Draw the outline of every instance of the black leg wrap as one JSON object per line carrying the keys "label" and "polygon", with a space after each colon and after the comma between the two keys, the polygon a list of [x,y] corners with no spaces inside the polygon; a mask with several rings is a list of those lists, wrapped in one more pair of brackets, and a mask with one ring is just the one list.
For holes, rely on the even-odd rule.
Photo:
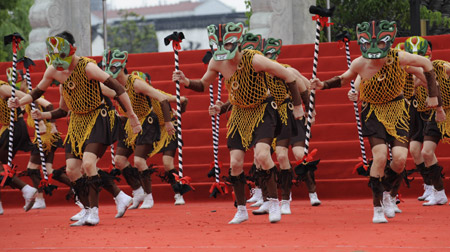
{"label": "black leg wrap", "polygon": [[153,172],[152,170],[148,169],[141,172],[140,173],[141,182],[145,193],[149,194],[152,193],[152,182],[151,175]]}
{"label": "black leg wrap", "polygon": [[104,171],[100,169],[98,170],[98,174],[101,180],[101,186],[111,194],[115,197],[120,193],[120,189],[117,186],[114,181],[117,177],[113,176],[107,172]]}
{"label": "black leg wrap", "polygon": [[270,198],[278,198],[277,185],[277,178],[278,172],[276,166],[268,170],[265,170],[261,171],[261,188],[262,188],[266,187],[267,191],[267,197]]}
{"label": "black leg wrap", "polygon": [[75,195],[78,199],[84,206],[85,208],[89,207],[89,197],[88,199],[89,190],[87,186],[86,179],[85,177],[82,177],[72,183],[72,187],[74,191]]}
{"label": "black leg wrap", "polygon": [[430,180],[431,180],[434,187],[437,191],[440,191],[444,189],[443,182],[444,174],[442,173],[443,167],[439,166],[438,163],[436,163],[428,168],[429,171],[430,169]]}
{"label": "black leg wrap", "polygon": [[[300,181],[305,181],[309,178],[307,178],[307,173],[310,172],[311,172],[313,175],[315,170],[317,170],[317,166],[320,161],[321,160],[315,160],[317,161],[305,162],[301,163],[294,168],[295,173],[297,176],[297,180]],[[314,175],[311,176],[313,176],[314,179]]]}
{"label": "black leg wrap", "polygon": [[42,178],[41,179],[41,175],[40,170],[36,169],[32,169],[28,168],[27,171],[28,176],[31,178],[33,185],[34,188],[38,189],[38,192],[42,192],[42,188],[39,188],[40,183]]}
{"label": "black leg wrap", "polygon": [[370,188],[371,186],[373,197],[373,205],[376,206],[381,206],[381,202],[384,190],[385,190],[381,181],[382,180],[381,178],[371,177],[370,176],[369,183]]}
{"label": "black leg wrap", "polygon": [[174,174],[177,174],[177,171],[174,169],[169,170],[171,171],[165,171],[164,174],[159,174],[158,176],[161,178],[162,182],[165,182],[172,185],[176,183],[176,180]]}
{"label": "black leg wrap", "polygon": [[[12,181],[11,177],[8,176],[5,181],[4,186],[11,186],[11,181]],[[0,181],[3,181],[4,176],[2,175],[0,175]]]}
{"label": "black leg wrap", "polygon": [[285,200],[289,200],[290,196],[290,192],[291,192],[293,176],[292,169],[287,169],[289,170],[280,170],[279,178],[278,182],[280,186],[281,190],[282,199]]}
{"label": "black leg wrap", "polygon": [[246,176],[246,180],[251,181],[255,183],[255,186],[260,186],[256,184],[257,182],[256,178],[258,170],[255,164],[252,164],[252,165],[249,171],[248,176]]}
{"label": "black leg wrap", "polygon": [[401,176],[390,168],[391,167],[386,167],[384,171],[384,176],[383,180],[382,180],[385,191],[391,191],[393,186],[398,179],[401,179]]}
{"label": "black leg wrap", "polygon": [[99,175],[97,175],[93,176],[87,177],[86,182],[89,192],[89,199],[90,207],[98,207],[99,196],[100,188],[102,185],[102,180]]}
{"label": "black leg wrap", "polygon": [[52,175],[53,173],[52,179],[53,179],[71,187],[71,183],[69,177],[68,179],[66,172],[65,174],[65,169],[58,169],[53,171]]}
{"label": "black leg wrap", "polygon": [[425,184],[428,185],[432,185],[432,182],[430,178],[430,174],[429,169],[427,169],[424,163],[420,163],[422,164],[416,165],[416,167],[421,175]]}
{"label": "black leg wrap", "polygon": [[232,184],[235,195],[237,205],[244,205],[246,204],[246,200],[245,191],[246,180],[244,172],[237,176],[231,176],[230,174],[230,183]]}
{"label": "black leg wrap", "polygon": [[135,190],[142,186],[141,185],[140,177],[138,169],[129,165],[122,170],[122,174],[126,181],[129,186],[134,190]]}

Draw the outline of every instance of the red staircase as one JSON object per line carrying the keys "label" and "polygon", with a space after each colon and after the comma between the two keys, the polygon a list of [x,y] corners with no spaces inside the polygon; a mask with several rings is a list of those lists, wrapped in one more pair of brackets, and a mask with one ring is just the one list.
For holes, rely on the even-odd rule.
{"label": "red staircase", "polygon": [[[352,103],[347,100],[347,93],[350,87],[346,86],[342,88],[316,92],[316,122],[312,128],[311,149],[318,148],[317,158],[321,159],[316,175],[318,195],[322,198],[342,198],[369,197],[370,192],[367,186],[367,179],[352,173],[361,155]],[[189,98],[187,112],[182,115],[183,153],[183,161],[184,175],[192,177],[192,181],[196,191],[186,194],[187,200],[205,200],[210,195],[208,191],[213,179],[206,176],[213,158],[210,116],[207,111],[209,104],[209,92],[199,93],[182,88],[182,94]],[[174,67],[174,53],[146,53],[144,54],[130,54],[127,66],[129,71],[137,70],[150,73],[154,87],[175,95],[175,84],[170,80]],[[324,80],[343,73],[347,68],[345,50],[340,43],[320,43],[318,71],[317,77]],[[314,47],[313,44],[283,46],[279,61],[288,64],[297,69],[307,78],[311,78]],[[180,69],[191,79],[201,78],[206,69],[202,61],[205,50],[197,51],[182,51],[179,55]],[[433,59],[441,59],[450,61],[450,49],[447,45],[450,35],[428,36],[433,45]],[[222,175],[227,175],[229,164],[229,153],[226,147],[226,114],[221,119],[219,158],[223,163]],[[159,178],[153,177],[155,200],[166,200],[171,198],[172,192],[168,185],[161,182]],[[440,163],[447,172],[450,167],[450,146],[441,143],[436,151]],[[416,196],[421,192],[422,184],[421,178],[417,177],[410,189],[400,188],[403,195]],[[37,65],[33,70],[31,77],[34,87],[42,77],[45,68],[44,61],[35,61]],[[30,155],[26,153],[17,153],[14,163],[18,165],[20,170],[25,170]],[[59,101],[59,92],[57,87],[50,87],[44,96],[56,105]],[[306,186],[302,185],[293,189],[295,198],[305,198],[307,194]],[[62,149],[57,152],[54,164],[55,169],[64,165],[64,154]],[[110,152],[107,152],[97,165],[107,170],[111,161]],[[359,48],[355,41],[351,41],[350,48],[352,59],[360,56]],[[67,131],[67,119],[60,119],[57,128],[65,135]],[[0,79],[6,80],[5,70],[12,62],[0,63]],[[149,159],[149,163],[153,163],[162,171],[161,155]],[[245,158],[246,171],[252,165],[253,154],[250,150]],[[2,189],[4,201],[10,195],[20,193],[6,188]],[[55,198],[59,201],[67,187],[62,186]],[[412,159],[408,158],[407,169],[415,168]],[[120,184],[126,192],[131,191],[122,179]],[[221,100],[227,100],[227,95],[225,89]],[[366,151],[370,157],[370,149],[366,141]],[[396,42],[404,41],[406,38],[397,38]],[[92,57],[99,62],[100,57]],[[448,179],[445,185],[450,186]],[[30,128],[30,135],[34,134]],[[295,161],[291,155],[291,161]],[[232,198],[229,196],[220,198]]]}

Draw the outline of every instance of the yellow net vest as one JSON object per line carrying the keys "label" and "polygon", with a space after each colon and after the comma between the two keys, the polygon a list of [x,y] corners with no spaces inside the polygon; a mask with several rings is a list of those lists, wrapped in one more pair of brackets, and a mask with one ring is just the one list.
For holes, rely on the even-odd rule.
{"label": "yellow net vest", "polygon": [[252,134],[255,128],[261,123],[267,103],[263,103],[268,95],[268,88],[266,82],[268,74],[264,72],[256,72],[253,67],[252,61],[255,54],[262,54],[261,52],[253,50],[244,50],[242,58],[234,74],[225,82],[229,95],[229,99],[232,105],[233,105],[230,117],[227,123],[228,130],[227,137],[233,137],[237,131],[240,135],[242,140],[242,144],[245,149],[249,148],[252,141]]}
{"label": "yellow net vest", "polygon": [[73,71],[64,83],[62,83],[62,95],[66,104],[71,112],[68,133],[64,142],[70,141],[73,153],[77,156],[81,156],[84,142],[88,139],[97,118],[101,110],[97,108],[102,104],[102,95],[99,81],[93,80],[88,80],[85,68],[89,62],[96,64],[94,60],[80,56],[80,59]]}
{"label": "yellow net vest", "polygon": [[[163,112],[162,113],[161,105],[159,101],[155,99],[151,99],[152,109],[153,107],[153,112],[158,116],[158,120],[159,122],[161,135],[160,136],[160,140],[154,143],[153,146],[154,150],[150,153],[150,157],[154,156],[156,154],[161,151],[162,148],[167,147],[172,140],[176,139],[176,135],[169,135],[167,131],[166,131]],[[173,96],[161,90],[157,90],[160,92],[171,97]],[[172,119],[173,115],[171,112],[171,117]]]}
{"label": "yellow net vest", "polygon": [[[277,106],[277,110],[283,124],[287,126],[287,117],[288,119],[287,113],[288,105],[287,103],[283,103],[286,98],[291,98],[290,90],[284,80],[277,77],[271,76],[269,74],[270,78],[267,78],[267,84],[271,94],[274,98],[275,103],[276,102]],[[285,64],[280,64],[286,68],[290,67],[289,65]]]}
{"label": "yellow net vest", "polygon": [[[134,87],[134,83],[136,79],[143,80],[136,75],[128,75],[126,84],[125,89],[130,99],[133,110],[137,116],[142,126],[147,116],[152,112],[152,108],[149,99],[146,95],[140,93],[136,93]],[[134,150],[135,146],[135,141],[138,135],[143,133],[134,134],[129,120],[126,121],[125,128],[125,132],[127,133],[127,137],[125,140],[125,144],[130,147]],[[119,110],[122,115],[124,112],[120,106]]]}
{"label": "yellow net vest", "polygon": [[[54,143],[58,141],[61,137],[60,137],[59,133],[51,134],[52,128],[52,123],[45,119],[44,119],[40,121],[40,123],[44,123],[46,128],[46,132],[40,135],[42,143],[42,147],[45,153],[48,154],[52,147],[56,146]],[[28,126],[34,129],[35,129],[34,119],[32,119],[31,114],[31,108],[32,110],[31,104],[27,104],[29,105],[26,105],[25,110],[28,116],[26,121]],[[35,132],[33,142],[34,144],[38,144],[37,133],[38,132]],[[41,110],[39,111],[44,111],[41,105],[35,104],[37,109]]]}
{"label": "yellow net vest", "polygon": [[[8,129],[9,128],[11,109],[8,107],[7,102],[8,98],[6,99],[0,99],[0,127],[1,125],[0,131],[0,135],[2,135],[4,131]],[[5,85],[9,85],[8,83],[0,80],[0,86]],[[15,114],[15,119],[17,119],[17,108]]]}
{"label": "yellow net vest", "polygon": [[397,97],[402,94],[403,88],[405,84],[407,74],[400,66],[398,58],[398,50],[391,49],[387,56],[387,61],[379,71],[369,80],[363,80],[361,83],[361,89],[360,93],[362,102],[363,101],[371,104],[366,120],[370,117],[371,113],[375,113],[376,118],[383,124],[387,132],[401,142],[407,142],[407,137],[397,135],[396,129],[403,129],[409,132],[409,112],[405,104],[405,99],[393,100]]}
{"label": "yellow net vest", "polygon": [[410,100],[414,92],[414,79],[412,74],[408,74],[406,78],[406,79],[405,85],[403,91],[404,97],[408,100]]}
{"label": "yellow net vest", "polygon": [[450,62],[445,61],[441,60],[435,60],[432,62],[436,75],[436,80],[439,85],[441,95],[442,99],[442,106],[445,111],[446,115],[446,120],[442,122],[438,122],[437,124],[443,138],[442,139],[443,142],[450,143],[450,77],[447,75],[446,70],[450,69]]}

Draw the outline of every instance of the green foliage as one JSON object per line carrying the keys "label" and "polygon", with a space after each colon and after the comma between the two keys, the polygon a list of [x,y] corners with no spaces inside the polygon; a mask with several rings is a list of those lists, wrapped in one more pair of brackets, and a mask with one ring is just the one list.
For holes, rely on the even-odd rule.
{"label": "green foliage", "polygon": [[31,30],[31,26],[28,18],[29,10],[34,2],[34,0],[18,0],[14,1],[8,0],[0,0],[0,35],[1,39],[0,48],[0,62],[12,61],[12,49],[11,44],[4,46],[3,39],[4,36],[17,32],[21,34],[26,41],[21,43],[22,50],[18,51],[18,58],[23,57],[25,49],[28,45],[28,36]]}
{"label": "green foliage", "polygon": [[[358,0],[331,0],[331,6],[336,6],[333,17],[330,20],[335,24],[331,26],[332,32],[331,36],[332,40],[340,33],[343,31],[348,31],[351,35],[352,40],[356,38],[356,34],[355,29],[357,24],[365,21],[376,20],[383,20],[396,21],[399,29],[409,30],[410,26],[409,19],[410,21],[409,0],[398,0],[394,1],[388,0],[366,0],[362,1]],[[324,7],[326,6],[326,0],[317,0],[317,5]],[[321,41],[326,41],[326,36],[322,36]]]}
{"label": "green foliage", "polygon": [[425,19],[429,21],[429,25],[432,26],[443,26],[447,28],[450,28],[450,18],[448,17],[443,16],[441,12],[437,11],[433,11],[424,6],[421,6],[420,11],[420,15],[421,19]]}
{"label": "green foliage", "polygon": [[251,17],[253,12],[252,9],[251,4],[251,0],[245,0],[246,11],[245,14],[247,18],[245,22],[246,26],[250,28],[250,17]]}
{"label": "green foliage", "polygon": [[122,51],[128,51],[128,53],[132,53],[153,52],[158,50],[158,43],[155,29],[153,24],[144,24],[144,17],[133,12],[129,12],[125,10],[121,10],[119,13],[123,19],[116,25],[108,26],[107,30],[108,38],[108,44],[109,48],[116,48]]}

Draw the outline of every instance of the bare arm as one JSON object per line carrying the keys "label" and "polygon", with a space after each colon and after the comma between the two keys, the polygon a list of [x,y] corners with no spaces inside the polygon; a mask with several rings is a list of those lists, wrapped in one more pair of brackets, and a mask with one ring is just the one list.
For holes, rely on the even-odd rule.
{"label": "bare arm", "polygon": [[257,54],[253,57],[253,68],[258,72],[264,71],[274,76],[276,76],[282,79],[287,83],[291,83],[295,81],[296,77],[296,75],[291,71],[286,68],[280,64],[269,59],[261,55]]}
{"label": "bare arm", "polygon": [[187,88],[191,89],[198,92],[205,92],[203,91],[207,89],[208,85],[213,82],[218,74],[218,72],[214,70],[213,71],[214,60],[211,60],[210,64],[208,65],[208,69],[200,80],[191,80],[186,77],[182,71],[174,71],[172,77],[172,81],[176,82],[177,80]]}
{"label": "bare arm", "polygon": [[406,72],[412,74],[418,79],[422,82],[425,83],[427,82],[422,68],[418,67],[407,66],[405,69]]}
{"label": "bare arm", "polygon": [[112,99],[114,99],[116,95],[116,92],[110,88],[109,88],[102,83],[100,85],[103,96],[104,95]]}

